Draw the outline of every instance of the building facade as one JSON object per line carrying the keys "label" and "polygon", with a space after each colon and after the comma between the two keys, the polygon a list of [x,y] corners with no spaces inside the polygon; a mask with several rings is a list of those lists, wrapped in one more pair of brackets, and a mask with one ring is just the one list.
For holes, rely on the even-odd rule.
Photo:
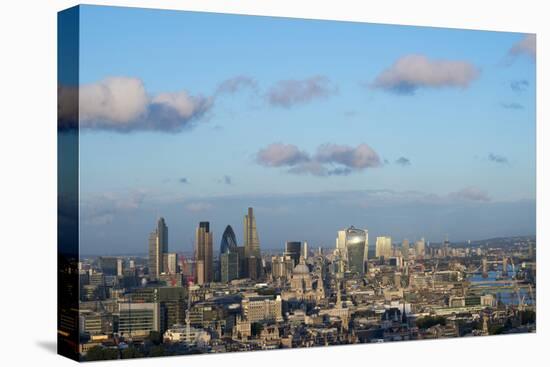
{"label": "building facade", "polygon": [[299,241],[288,241],[285,243],[285,247],[284,256],[289,256],[293,261],[294,262],[294,266],[298,265],[300,258],[302,250],[302,243]]}
{"label": "building facade", "polygon": [[245,215],[244,220],[243,226],[245,254],[246,257],[253,257],[260,258],[260,244],[256,226],[256,222],[253,211],[253,208],[249,207],[247,215]]}
{"label": "building facade", "polygon": [[386,259],[392,256],[392,244],[391,237],[387,236],[380,236],[376,238],[376,241],[375,256],[379,258],[383,257]]}
{"label": "building facade", "polygon": [[364,274],[365,270],[365,263],[368,257],[368,230],[358,229],[352,226],[344,230],[338,231],[338,236],[336,240],[336,247],[346,264],[346,270],[352,273],[360,274]]}
{"label": "building facade", "polygon": [[149,235],[149,257],[148,261],[149,271],[149,278],[152,280],[157,280],[163,271],[164,260],[164,256],[168,251],[168,228],[163,217],[158,220],[156,229]]}
{"label": "building facade", "polygon": [[209,222],[200,222],[196,230],[195,245],[196,271],[195,277],[198,285],[213,282],[213,247],[212,243],[213,239],[210,230]]}

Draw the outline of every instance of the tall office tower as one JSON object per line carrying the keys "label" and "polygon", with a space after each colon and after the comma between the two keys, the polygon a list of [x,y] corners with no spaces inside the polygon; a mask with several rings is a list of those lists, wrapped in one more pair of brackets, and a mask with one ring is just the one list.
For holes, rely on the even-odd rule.
{"label": "tall office tower", "polygon": [[347,270],[353,273],[364,274],[365,270],[365,263],[368,258],[368,230],[364,230],[358,229],[352,226],[345,230],[338,231],[338,237],[336,241],[336,246],[340,254],[345,260],[347,264]]}
{"label": "tall office tower", "polygon": [[178,265],[178,257],[177,253],[165,253],[163,259],[163,273],[171,274],[175,274],[179,272]]}
{"label": "tall office tower", "polygon": [[239,274],[238,278],[247,278],[246,259],[245,254],[245,250],[244,246],[239,246],[238,245],[237,250],[239,261]]}
{"label": "tall office tower", "polygon": [[383,257],[387,259],[392,256],[392,246],[391,237],[387,236],[380,236],[376,238],[376,241],[375,256],[379,258],[379,257]]}
{"label": "tall office tower", "polygon": [[302,247],[302,243],[298,241],[288,241],[285,243],[285,247],[284,256],[288,256],[293,260],[294,264],[294,266],[298,265],[300,258]]}
{"label": "tall office tower", "polygon": [[248,210],[248,214],[244,218],[244,237],[245,257],[253,257],[259,258],[261,257],[260,252],[260,246],[259,239],[256,226],[256,221],[253,212],[253,208],[249,207]]}
{"label": "tall office tower", "polygon": [[200,222],[196,230],[195,247],[196,273],[197,284],[201,285],[207,283],[213,282],[213,258],[212,235],[209,228],[209,222]]}
{"label": "tall office tower", "polygon": [[168,252],[168,228],[163,217],[158,220],[156,229],[150,234],[149,239],[149,278],[152,280],[157,280],[163,271],[164,254]]}
{"label": "tall office tower", "polygon": [[340,250],[341,255],[342,254],[345,254],[346,246],[345,247],[346,241],[346,230],[342,230],[338,231],[336,242],[336,249]]}
{"label": "tall office tower", "polygon": [[303,256],[304,260],[307,260],[308,256],[308,252],[309,252],[308,248],[308,244],[307,241],[304,241],[302,244],[302,250],[301,255]]}
{"label": "tall office tower", "polygon": [[402,256],[405,260],[408,260],[409,250],[409,241],[408,239],[404,239],[402,242],[401,250]]}
{"label": "tall office tower", "polygon": [[415,250],[416,256],[425,256],[425,240],[426,239],[422,238],[421,239],[415,242]]}
{"label": "tall office tower", "polygon": [[237,244],[236,236],[231,226],[227,225],[223,233],[220,245],[220,257],[219,261],[220,267],[219,272],[221,281],[224,283],[230,282],[231,280],[239,278],[240,273],[239,265],[240,259],[239,252],[239,248]]}
{"label": "tall office tower", "polygon": [[230,250],[220,255],[220,272],[221,282],[226,283],[239,278],[239,259],[238,252]]}
{"label": "tall office tower", "polygon": [[123,259],[117,259],[117,276],[123,276],[124,271],[123,264]]}

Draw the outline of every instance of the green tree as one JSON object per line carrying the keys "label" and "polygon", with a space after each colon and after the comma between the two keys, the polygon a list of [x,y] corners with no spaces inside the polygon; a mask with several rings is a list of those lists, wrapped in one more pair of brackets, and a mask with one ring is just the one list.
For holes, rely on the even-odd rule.
{"label": "green tree", "polygon": [[421,329],[427,329],[431,327],[439,324],[440,325],[445,325],[446,321],[445,317],[439,316],[433,317],[429,316],[418,319],[415,324]]}

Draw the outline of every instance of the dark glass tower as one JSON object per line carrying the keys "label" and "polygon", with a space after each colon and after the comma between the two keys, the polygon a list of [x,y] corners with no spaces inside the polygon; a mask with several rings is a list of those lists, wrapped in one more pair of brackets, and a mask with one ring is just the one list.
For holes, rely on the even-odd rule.
{"label": "dark glass tower", "polygon": [[227,225],[223,233],[222,238],[220,244],[220,255],[225,253],[229,251],[230,252],[237,252],[237,243],[236,236],[231,226]]}
{"label": "dark glass tower", "polygon": [[239,277],[239,258],[238,247],[235,233],[230,225],[227,225],[223,233],[220,245],[220,262],[219,260],[220,268],[220,277],[222,282],[226,283]]}
{"label": "dark glass tower", "polygon": [[302,243],[298,241],[287,241],[285,244],[285,250],[284,255],[286,256],[290,256],[294,262],[294,266],[298,265],[300,258],[302,246]]}

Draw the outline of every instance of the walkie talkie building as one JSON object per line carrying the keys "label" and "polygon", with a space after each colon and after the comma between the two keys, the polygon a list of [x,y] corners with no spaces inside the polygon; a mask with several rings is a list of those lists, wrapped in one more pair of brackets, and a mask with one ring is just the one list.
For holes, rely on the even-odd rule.
{"label": "walkie talkie building", "polygon": [[346,270],[352,273],[364,274],[365,270],[364,264],[367,259],[368,247],[368,230],[358,229],[352,226],[344,230],[339,231],[336,242],[336,246],[344,257],[347,263]]}

